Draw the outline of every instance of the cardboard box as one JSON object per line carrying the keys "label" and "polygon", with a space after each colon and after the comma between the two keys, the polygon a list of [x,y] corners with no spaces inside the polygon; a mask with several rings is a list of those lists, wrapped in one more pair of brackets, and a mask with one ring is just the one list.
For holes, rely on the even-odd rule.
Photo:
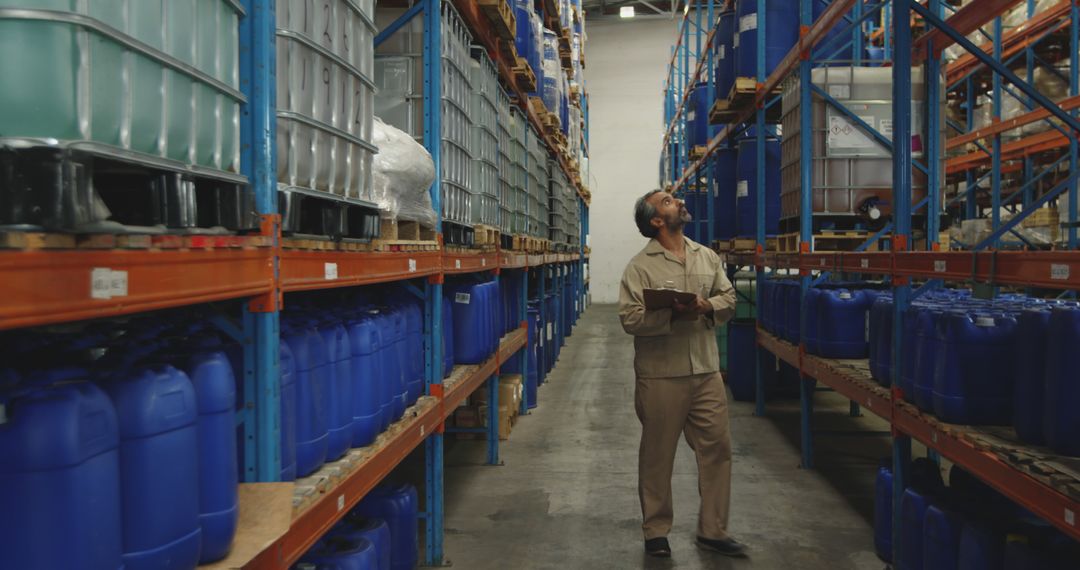
{"label": "cardboard box", "polygon": [[[499,406],[498,422],[499,440],[508,440],[516,417],[517,408],[512,407],[504,404]],[[479,415],[486,426],[488,414],[488,406],[482,404],[479,408]]]}
{"label": "cardboard box", "polygon": [[[514,409],[519,409],[523,396],[523,383],[521,374],[501,375],[499,385],[499,405],[512,404]],[[488,403],[488,387],[485,385],[477,389],[470,397],[470,402],[476,405],[482,405]]]}
{"label": "cardboard box", "polygon": [[[515,410],[519,410],[523,399],[524,381],[521,374],[509,374],[500,376],[500,385],[501,389],[500,394],[500,404],[506,401],[512,402]],[[512,399],[506,400],[503,394],[508,392]]]}

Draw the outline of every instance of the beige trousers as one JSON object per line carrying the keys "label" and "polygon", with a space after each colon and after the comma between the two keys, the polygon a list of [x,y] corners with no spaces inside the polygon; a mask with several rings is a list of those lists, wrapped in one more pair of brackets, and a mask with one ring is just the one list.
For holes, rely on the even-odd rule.
{"label": "beige trousers", "polygon": [[639,454],[639,490],[643,519],[644,539],[668,536],[673,522],[673,508],[671,482],[675,455],[680,434],[684,435],[697,460],[700,503],[697,534],[708,539],[726,539],[730,500],[732,450],[727,401],[722,375],[718,372],[679,378],[637,378],[634,403],[642,428]]}

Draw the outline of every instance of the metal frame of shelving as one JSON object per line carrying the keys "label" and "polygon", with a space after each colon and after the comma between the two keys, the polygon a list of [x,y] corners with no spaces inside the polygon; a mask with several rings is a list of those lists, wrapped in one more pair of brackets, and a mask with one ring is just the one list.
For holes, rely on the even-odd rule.
{"label": "metal frame of shelving", "polygon": [[[1080,49],[1080,5],[1071,0],[1063,0],[1009,33],[1002,33],[1000,14],[1023,1],[1033,16],[1034,0],[989,0],[955,10],[940,0],[833,1],[815,23],[810,0],[800,1],[801,38],[777,68],[759,87],[753,105],[743,110],[733,122],[711,138],[704,156],[691,162],[686,153],[684,108],[688,101],[687,84],[693,85],[707,59],[698,48],[696,68],[690,68],[690,34],[708,34],[706,50],[711,49],[716,22],[692,32],[688,15],[683,18],[665,86],[665,118],[668,124],[662,159],[669,159],[669,189],[678,194],[700,177],[699,170],[709,165],[709,157],[747,122],[755,123],[761,138],[771,90],[791,75],[800,80],[800,106],[809,110],[815,90],[810,77],[825,36],[838,26],[859,27],[881,43],[892,60],[894,101],[912,100],[911,64],[926,67],[927,133],[939,133],[942,112],[939,90],[967,89],[970,127],[975,74],[991,73],[994,123],[971,133],[950,122],[945,126],[959,134],[941,144],[937,136],[928,137],[925,164],[914,162],[910,145],[892,145],[891,140],[909,140],[914,127],[906,105],[893,105],[893,136],[886,137],[852,118],[855,124],[893,150],[893,220],[871,240],[892,231],[891,251],[865,253],[866,245],[853,252],[817,253],[812,250],[811,139],[802,144],[800,254],[778,254],[765,251],[762,139],[758,138],[757,253],[727,255],[729,263],[755,267],[759,282],[781,269],[799,272],[802,293],[829,273],[876,275],[889,279],[893,286],[893,354],[904,353],[902,327],[907,307],[915,297],[945,281],[1067,290],[1080,289],[1080,254],[1077,250],[1077,110],[1080,106],[1080,64],[1070,66],[1069,97],[1053,102],[1030,87],[1040,45],[1051,33],[1067,31],[1070,54]],[[813,394],[819,381],[850,399],[854,413],[862,406],[892,423],[894,534],[900,527],[898,504],[908,479],[912,437],[959,465],[1076,539],[1080,539],[1075,516],[1080,504],[1024,473],[938,428],[938,421],[919,414],[889,392],[853,380],[824,361],[759,329],[758,345],[800,370],[802,464],[813,466]],[[1070,199],[1064,251],[999,251],[998,241],[1034,210],[1067,191]],[[979,217],[974,187],[989,180],[991,235],[964,251],[939,251],[938,237],[942,212],[964,199],[963,219]],[[1046,133],[1002,145],[1001,132],[1053,118],[1061,123]],[[1002,197],[1003,161],[1021,157],[1024,185],[1011,196]],[[1005,82],[1010,83],[1031,111],[1007,121],[1000,121]],[[1063,163],[1071,166],[1069,175],[1038,196],[1032,189],[1049,171]],[[941,180],[964,173],[968,188],[945,205]],[[912,176],[915,168],[928,174],[927,199],[914,206],[911,201]],[[988,137],[995,141],[972,154],[941,160],[947,150]],[[990,21],[996,30],[981,47],[964,37]],[[1031,153],[1061,150],[1044,171],[1038,172]],[[913,214],[924,211],[926,238],[917,244],[913,237]],[[1024,210],[1003,224],[998,210],[1022,198]],[[943,50],[956,43],[969,53],[946,66],[942,58]],[[765,395],[758,358],[756,415],[765,414]],[[1027,82],[1013,75],[1008,66],[1013,60],[1026,62]],[[758,29],[758,77],[765,75],[762,48],[766,33]],[[893,375],[898,378],[905,359],[892,357]],[[802,113],[802,132],[810,132],[811,113]],[[899,541],[894,539],[894,561],[899,559]],[[980,179],[971,170],[989,166]],[[835,40],[827,40],[831,52],[840,47]],[[912,29],[917,24],[926,28],[917,37]],[[913,290],[913,279],[929,283]],[[758,14],[764,13],[764,0],[758,0]],[[764,302],[759,287],[756,303]],[[706,235],[715,235],[711,222]]]}
{"label": "metal frame of shelving", "polygon": [[[254,189],[257,211],[262,216],[261,231],[253,236],[151,236],[136,246],[77,250],[13,250],[0,252],[0,264],[8,278],[0,304],[0,330],[115,316],[220,301],[242,301],[242,315],[218,315],[213,321],[244,347],[245,402],[237,416],[245,434],[244,482],[276,482],[280,476],[279,397],[279,317],[285,293],[397,282],[424,303],[425,395],[385,446],[298,515],[287,533],[265,546],[248,568],[287,568],[388,473],[424,442],[426,564],[443,562],[443,436],[445,419],[475,390],[486,382],[497,410],[499,366],[527,344],[525,323],[503,338],[497,353],[478,367],[457,367],[448,379],[442,378],[442,290],[446,275],[490,273],[496,280],[512,271],[521,315],[526,316],[530,273],[543,295],[546,280],[561,286],[568,279],[579,309],[584,311],[586,286],[583,282],[589,193],[578,185],[578,209],[582,216],[581,253],[529,254],[507,251],[457,253],[441,247],[435,251],[397,252],[345,252],[284,249],[277,207],[275,116],[275,0],[241,0],[246,14],[239,27],[241,86],[246,99],[241,116],[241,169]],[[418,0],[401,23],[415,16],[425,17],[424,120],[425,142],[439,172],[440,66],[426,63],[439,60],[440,0]],[[495,45],[496,37],[475,0],[452,0],[456,8],[498,65],[500,77],[521,102],[527,100]],[[488,449],[490,463],[498,462],[497,413],[489,414]],[[567,333],[571,325],[560,315],[544,315]],[[438,177],[430,191],[435,211],[440,211]],[[570,173],[568,158],[556,152],[560,168]],[[538,116],[523,104],[530,123],[540,125]],[[546,132],[542,137],[549,150],[556,147]],[[528,358],[522,358],[521,373],[527,375]]]}

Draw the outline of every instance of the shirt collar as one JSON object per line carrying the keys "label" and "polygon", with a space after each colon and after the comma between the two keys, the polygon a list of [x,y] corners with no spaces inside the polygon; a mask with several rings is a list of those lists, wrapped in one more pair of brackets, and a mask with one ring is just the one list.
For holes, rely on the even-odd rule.
{"label": "shirt collar", "polygon": [[[652,237],[646,246],[645,251],[649,255],[665,253],[667,250],[661,245],[657,239],[653,238]],[[695,252],[699,250],[701,246],[695,242],[684,236],[685,243],[688,250]]]}

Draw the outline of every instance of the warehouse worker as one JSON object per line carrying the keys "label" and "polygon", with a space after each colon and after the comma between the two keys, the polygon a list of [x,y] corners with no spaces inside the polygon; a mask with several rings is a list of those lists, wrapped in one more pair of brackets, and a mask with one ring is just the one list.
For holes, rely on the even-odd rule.
{"label": "warehouse worker", "polygon": [[[646,554],[666,558],[672,554],[667,538],[673,523],[671,479],[678,440],[683,433],[697,458],[700,500],[696,545],[729,556],[745,556],[745,547],[728,534],[732,452],[727,401],[720,368],[714,328],[733,317],[737,298],[717,254],[683,236],[683,228],[691,218],[682,201],[656,189],[637,200],[634,215],[639,232],[651,241],[628,263],[621,282],[619,315],[624,330],[634,336],[636,385],[635,406],[642,428],[639,452],[639,486]],[[697,294],[693,302],[685,305],[675,302],[671,308],[646,310],[643,290],[648,289],[677,289]]]}

